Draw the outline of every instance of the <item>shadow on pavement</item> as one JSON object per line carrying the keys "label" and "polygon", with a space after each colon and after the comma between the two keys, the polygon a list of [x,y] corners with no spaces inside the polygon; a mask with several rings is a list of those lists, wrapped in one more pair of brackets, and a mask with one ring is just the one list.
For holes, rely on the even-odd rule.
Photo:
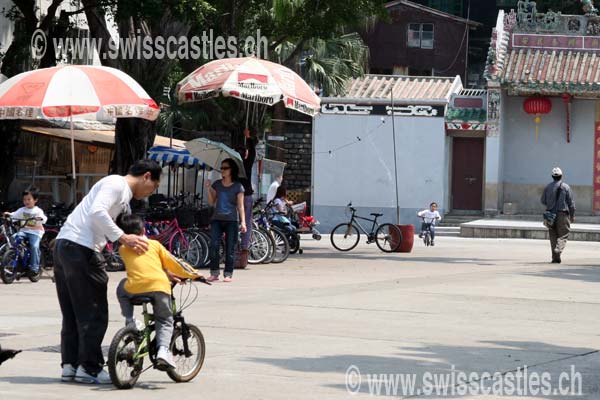
{"label": "shadow on pavement", "polygon": [[574,265],[566,268],[555,269],[531,273],[525,273],[524,275],[540,277],[563,279],[594,283],[600,282],[600,267],[593,265],[586,265],[578,266]]}
{"label": "shadow on pavement", "polygon": [[[420,394],[425,386],[424,374],[433,374],[434,378],[429,380],[436,392],[432,398],[440,398],[440,394],[447,393],[442,397],[465,397],[471,393],[460,394],[458,388],[470,383],[457,383],[453,385],[445,378],[463,371],[468,375],[475,371],[480,377],[483,372],[507,374],[512,373],[527,365],[530,372],[541,373],[560,366],[566,372],[570,373],[570,364],[576,364],[578,358],[600,352],[595,349],[558,346],[546,343],[513,341],[482,341],[482,347],[429,345],[421,347],[406,347],[396,348],[396,352],[387,356],[361,355],[334,355],[317,357],[269,358],[249,358],[245,361],[268,364],[287,370],[311,373],[339,373],[339,382],[325,385],[327,387],[348,391],[346,380],[351,369],[359,372],[363,384],[358,386],[356,392],[374,395],[372,383],[367,384],[369,377],[394,374],[408,374],[404,377],[414,376],[415,382],[413,390],[408,387],[399,387],[396,393],[385,394],[386,387],[382,385],[380,395],[397,397],[415,395],[417,388]],[[599,394],[598,381],[598,368],[589,368],[585,372],[576,367],[576,371],[581,373],[584,396],[592,393]],[[558,373],[555,369],[552,374],[551,385],[558,385]],[[535,398],[558,398],[554,395],[542,396]],[[495,381],[490,376],[488,388]],[[478,384],[479,380],[473,380],[473,384]],[[401,393],[408,389],[411,393]],[[409,379],[403,382],[408,383]]]}

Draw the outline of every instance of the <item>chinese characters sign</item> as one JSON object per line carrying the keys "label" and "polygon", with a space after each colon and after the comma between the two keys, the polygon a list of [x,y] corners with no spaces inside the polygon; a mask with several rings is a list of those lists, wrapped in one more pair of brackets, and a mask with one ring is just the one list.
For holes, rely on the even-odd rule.
{"label": "chinese characters sign", "polygon": [[595,36],[571,36],[527,34],[514,34],[512,38],[512,48],[530,48],[575,50],[600,50],[600,38]]}

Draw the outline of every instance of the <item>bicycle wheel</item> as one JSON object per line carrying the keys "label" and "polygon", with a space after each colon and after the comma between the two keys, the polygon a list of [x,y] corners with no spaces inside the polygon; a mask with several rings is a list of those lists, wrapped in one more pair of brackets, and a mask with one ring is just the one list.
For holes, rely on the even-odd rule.
{"label": "bicycle wheel", "polygon": [[179,327],[175,328],[170,347],[176,367],[176,368],[167,370],[168,375],[174,382],[187,382],[193,379],[199,372],[202,367],[206,351],[205,342],[202,333],[199,328],[191,324],[186,324],[188,331],[188,337],[185,338],[183,327]]}
{"label": "bicycle wheel", "polygon": [[275,257],[275,240],[273,234],[269,231],[263,228],[257,228],[268,238],[269,242],[268,249],[268,254],[266,258],[261,262],[264,264],[269,264],[274,261],[273,260]]}
{"label": "bicycle wheel", "polygon": [[381,251],[388,253],[396,251],[400,247],[402,240],[402,235],[400,229],[395,225],[386,223],[379,226],[376,231],[375,236],[375,240],[377,245]]}
{"label": "bicycle wheel", "polygon": [[193,265],[195,269],[198,269],[206,266],[206,262],[209,258],[209,243],[206,241],[204,236],[197,231],[195,239],[200,246],[200,255],[198,259],[198,263]]}
{"label": "bicycle wheel", "polygon": [[336,226],[332,231],[330,237],[331,242],[334,248],[340,251],[349,251],[356,247],[359,242],[360,237],[360,233],[355,225],[348,223],[343,223]]}
{"label": "bicycle wheel", "polygon": [[2,256],[1,263],[0,277],[5,284],[10,284],[14,282],[15,278],[15,264],[16,252],[14,248],[6,248]]}
{"label": "bicycle wheel", "polygon": [[109,349],[108,356],[108,370],[113,384],[120,389],[129,389],[133,387],[137,381],[142,371],[143,365],[143,358],[136,356],[142,340],[140,333],[135,329],[131,327],[126,327],[119,330],[112,339]]}
{"label": "bicycle wheel", "polygon": [[178,233],[173,237],[172,244],[172,250],[173,254],[177,256],[182,258],[191,265],[195,265],[199,264],[202,251],[200,243],[195,238],[196,234],[192,233],[188,231],[182,233]]}
{"label": "bicycle wheel", "polygon": [[299,252],[302,254],[302,252],[300,248],[300,235],[297,233],[291,233],[289,236],[288,240],[290,249],[290,254],[295,254]]}
{"label": "bicycle wheel", "polygon": [[40,262],[45,274],[47,274],[54,281],[54,270],[53,249],[56,239],[57,233],[52,231],[46,231],[40,243]]}
{"label": "bicycle wheel", "polygon": [[269,247],[271,243],[267,235],[259,230],[252,230],[251,241],[248,256],[248,264],[259,264],[263,262],[269,254]]}
{"label": "bicycle wheel", "polygon": [[275,228],[271,228],[270,232],[274,242],[274,255],[272,261],[274,263],[281,263],[285,261],[288,257],[290,253],[290,245],[284,233]]}
{"label": "bicycle wheel", "polygon": [[124,271],[125,269],[124,263],[118,250],[121,244],[115,241],[111,246],[113,247],[109,250],[105,247],[103,254],[105,258],[106,262],[106,271],[111,272]]}
{"label": "bicycle wheel", "polygon": [[44,265],[43,267],[44,260],[42,256],[41,255],[41,249],[40,251],[40,265],[39,265],[37,273],[33,274],[27,274],[29,280],[34,283],[39,281],[44,271]]}
{"label": "bicycle wheel", "polygon": [[210,249],[211,237],[205,232],[200,232],[199,234],[201,238],[205,241],[207,250],[205,254],[204,253],[204,258],[202,262],[202,266],[204,267],[208,267],[210,263]]}

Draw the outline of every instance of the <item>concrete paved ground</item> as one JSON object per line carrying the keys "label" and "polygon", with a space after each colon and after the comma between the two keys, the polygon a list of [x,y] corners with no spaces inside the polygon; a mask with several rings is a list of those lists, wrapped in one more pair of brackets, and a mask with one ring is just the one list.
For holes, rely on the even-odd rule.
{"label": "concrete paved ground", "polygon": [[[207,354],[204,367],[194,382],[175,385],[163,372],[147,371],[132,391],[119,391],[112,388],[59,383],[59,333],[61,320],[53,285],[48,279],[32,285],[29,281],[0,286],[0,345],[25,351],[0,367],[0,400],[39,399],[167,399],[334,399],[371,398],[368,374],[417,374],[416,390],[425,388],[422,380],[428,373],[445,375],[455,373],[509,372],[528,364],[530,373],[551,372],[553,388],[557,388],[558,375],[572,366],[581,376],[584,398],[600,399],[600,275],[598,243],[585,242],[569,243],[561,265],[549,264],[549,243],[533,240],[439,238],[435,248],[425,248],[417,242],[413,253],[389,255],[379,252],[375,245],[363,245],[348,254],[333,251],[326,237],[322,242],[306,241],[304,255],[291,256],[285,264],[253,266],[245,271],[236,271],[233,284],[200,285],[200,298],[186,313],[188,320],[200,326],[206,338]],[[105,341],[106,346],[122,323],[114,290],[123,273],[110,273],[110,325]],[[360,370],[362,383],[358,388],[356,375],[350,375],[349,386],[359,392],[355,397],[347,392],[346,372],[352,364]],[[437,385],[462,398],[481,398],[470,393],[463,394],[452,383]],[[519,398],[569,398],[564,396],[529,395]],[[403,398],[400,388],[393,398]]]}

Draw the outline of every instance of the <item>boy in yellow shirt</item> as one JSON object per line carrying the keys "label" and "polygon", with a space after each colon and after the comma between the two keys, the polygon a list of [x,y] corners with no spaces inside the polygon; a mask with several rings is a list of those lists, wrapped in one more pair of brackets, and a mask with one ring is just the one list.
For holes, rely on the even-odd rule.
{"label": "boy in yellow shirt", "polygon": [[[149,240],[149,246],[148,251],[140,255],[127,246],[121,246],[119,250],[125,265],[127,277],[120,282],[117,289],[117,295],[121,308],[121,313],[126,319],[126,325],[135,325],[134,310],[131,299],[137,296],[149,297],[153,299],[153,310],[156,323],[157,357],[157,362],[169,368],[175,368],[176,366],[169,348],[173,332],[173,317],[171,299],[171,284],[169,280],[170,275],[183,278],[198,279],[203,277],[191,271],[187,271],[165,248],[161,243],[155,240]],[[117,220],[117,225],[127,234],[145,235],[143,219],[136,215],[121,215]]]}

